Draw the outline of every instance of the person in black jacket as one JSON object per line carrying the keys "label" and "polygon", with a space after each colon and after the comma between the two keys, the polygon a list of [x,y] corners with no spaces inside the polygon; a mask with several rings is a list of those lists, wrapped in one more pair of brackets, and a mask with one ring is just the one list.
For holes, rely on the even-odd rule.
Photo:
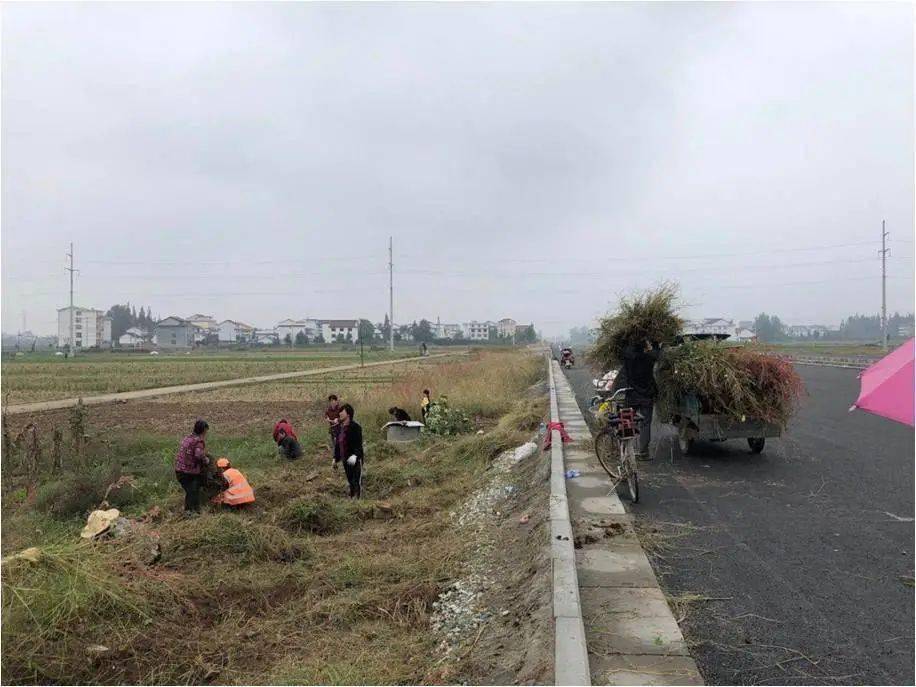
{"label": "person in black jacket", "polygon": [[636,409],[644,418],[640,431],[637,454],[637,459],[650,460],[651,427],[654,401],[657,393],[653,371],[654,366],[660,355],[659,346],[647,340],[637,344],[631,344],[625,349],[622,373],[627,389],[627,405]]}
{"label": "person in black jacket", "polygon": [[354,412],[352,406],[348,403],[342,405],[340,411],[340,420],[338,433],[335,439],[335,444],[333,466],[336,470],[339,463],[343,461],[351,498],[361,498],[362,468],[364,457],[362,431],[361,426],[353,420]]}

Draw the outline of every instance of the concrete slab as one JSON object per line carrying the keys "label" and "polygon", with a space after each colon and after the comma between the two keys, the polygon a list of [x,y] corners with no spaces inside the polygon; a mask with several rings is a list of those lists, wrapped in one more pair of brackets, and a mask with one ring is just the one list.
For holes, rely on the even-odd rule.
{"label": "concrete slab", "polygon": [[585,634],[580,618],[557,617],[555,621],[555,685],[591,685],[591,679]]}
{"label": "concrete slab", "polygon": [[585,547],[576,552],[580,587],[644,587],[657,588],[657,582],[650,564],[638,541],[628,540],[611,540],[602,541],[591,547]]}
{"label": "concrete slab", "polygon": [[591,661],[594,684],[617,685],[704,685],[703,680],[693,660],[687,657],[679,656],[633,655],[613,655],[601,656],[591,655]]}
{"label": "concrete slab", "polygon": [[686,644],[660,590],[656,588],[581,588],[580,593],[580,603],[583,609],[583,618],[589,643],[589,652],[594,655],[621,654],[690,656]]}

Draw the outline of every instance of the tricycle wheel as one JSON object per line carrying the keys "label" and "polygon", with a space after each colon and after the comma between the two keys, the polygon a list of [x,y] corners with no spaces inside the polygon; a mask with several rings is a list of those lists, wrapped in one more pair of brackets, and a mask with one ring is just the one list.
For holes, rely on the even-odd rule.
{"label": "tricycle wheel", "polygon": [[747,441],[750,449],[753,454],[759,454],[763,451],[765,444],[765,438],[761,437],[755,437],[751,438],[748,438]]}
{"label": "tricycle wheel", "polygon": [[688,436],[686,428],[680,428],[678,435],[678,443],[680,451],[682,455],[688,455],[693,451],[694,439]]}

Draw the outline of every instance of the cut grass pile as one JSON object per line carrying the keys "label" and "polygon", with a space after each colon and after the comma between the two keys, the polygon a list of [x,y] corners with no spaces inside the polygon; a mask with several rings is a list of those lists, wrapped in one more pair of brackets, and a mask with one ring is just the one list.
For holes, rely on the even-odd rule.
{"label": "cut grass pile", "polygon": [[604,371],[620,366],[623,362],[626,349],[632,346],[641,348],[647,341],[663,344],[671,344],[682,329],[684,322],[676,313],[678,291],[674,285],[665,284],[655,289],[640,292],[620,300],[617,311],[601,319],[597,338],[587,357],[592,364]]}
{"label": "cut grass pile", "polygon": [[[4,554],[35,545],[42,551],[39,561],[16,560],[3,564],[2,666],[4,683],[243,683],[247,684],[418,683],[437,659],[428,620],[433,600],[456,576],[468,543],[453,532],[448,512],[474,489],[492,456],[527,439],[545,411],[545,400],[525,398],[524,391],[543,374],[543,359],[522,353],[482,354],[474,363],[449,363],[424,369],[453,403],[468,403],[488,431],[455,438],[427,437],[412,445],[394,446],[382,442],[378,426],[367,418],[383,417],[391,396],[370,391],[360,398],[357,417],[366,429],[366,500],[347,501],[343,473],[331,471],[328,455],[281,463],[268,434],[213,440],[212,451],[229,455],[252,481],[258,500],[251,509],[238,512],[207,511],[196,519],[179,516],[181,493],[169,472],[175,449],[175,437],[119,437],[110,447],[123,472],[134,476],[139,496],[125,508],[136,519],[149,506],[160,506],[162,515],[145,518],[128,537],[90,543],[77,539],[86,513],[49,513],[38,510],[34,499],[4,499]],[[311,442],[324,438],[319,417],[296,429]],[[427,381],[419,375],[398,394],[411,395]],[[151,563],[149,542],[158,541],[162,554]]]}
{"label": "cut grass pile", "polygon": [[656,378],[659,394],[658,401],[661,417],[668,417],[677,406],[680,398],[692,393],[699,398],[702,412],[728,415],[739,420],[750,418],[758,419],[784,427],[792,415],[803,392],[803,383],[790,361],[746,347],[731,347],[709,342],[690,342],[664,351],[656,371]]}

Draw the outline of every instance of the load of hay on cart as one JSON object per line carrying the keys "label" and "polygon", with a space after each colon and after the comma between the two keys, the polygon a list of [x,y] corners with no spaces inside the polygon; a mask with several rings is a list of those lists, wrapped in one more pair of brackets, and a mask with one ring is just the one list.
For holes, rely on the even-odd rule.
{"label": "load of hay on cart", "polygon": [[780,438],[800,392],[800,382],[788,363],[776,358],[738,348],[721,349],[725,335],[682,335],[677,337],[673,346],[654,368],[660,396],[656,411],[659,421],[673,426],[677,431],[679,448],[684,455],[694,452],[696,441],[721,442],[734,439],[745,439],[752,453],[758,454],[763,451],[767,438]]}

